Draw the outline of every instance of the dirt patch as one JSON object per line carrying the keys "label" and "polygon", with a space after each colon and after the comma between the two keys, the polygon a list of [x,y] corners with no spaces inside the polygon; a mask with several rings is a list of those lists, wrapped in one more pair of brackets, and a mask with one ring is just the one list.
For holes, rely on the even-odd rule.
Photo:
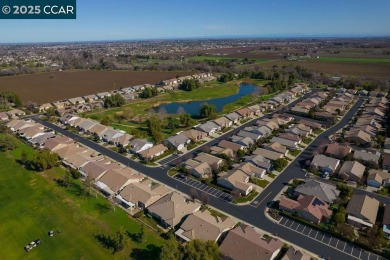
{"label": "dirt patch", "polygon": [[0,91],[12,91],[21,96],[23,102],[33,101],[40,104],[80,96],[118,89],[121,87],[125,87],[147,83],[152,84],[164,80],[178,76],[191,75],[195,72],[145,72],[123,71],[101,71],[79,70],[66,71],[50,73],[43,73],[0,78]]}

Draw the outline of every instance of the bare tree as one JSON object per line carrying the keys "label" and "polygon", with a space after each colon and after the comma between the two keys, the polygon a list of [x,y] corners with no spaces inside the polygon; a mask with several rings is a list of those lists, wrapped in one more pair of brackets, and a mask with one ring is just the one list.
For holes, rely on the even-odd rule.
{"label": "bare tree", "polygon": [[191,188],[190,191],[190,197],[193,201],[198,198],[198,193],[196,189],[195,188]]}
{"label": "bare tree", "polygon": [[200,200],[204,206],[208,204],[209,200],[209,195],[207,193],[203,192],[202,191],[200,198]]}
{"label": "bare tree", "polygon": [[241,193],[236,189],[233,189],[230,193],[233,198],[233,200],[234,200],[241,197]]}

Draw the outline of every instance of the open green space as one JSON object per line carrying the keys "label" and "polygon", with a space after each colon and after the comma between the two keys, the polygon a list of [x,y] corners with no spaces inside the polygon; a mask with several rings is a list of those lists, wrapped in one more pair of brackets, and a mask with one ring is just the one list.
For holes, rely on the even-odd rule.
{"label": "open green space", "polygon": [[[0,190],[0,203],[1,207],[0,216],[0,235],[2,239],[0,246],[0,256],[4,259],[105,259],[109,258],[116,259],[132,258],[145,259],[158,259],[160,248],[165,242],[158,234],[145,227],[145,237],[142,243],[133,238],[141,231],[141,225],[121,209],[114,206],[101,196],[93,197],[80,194],[80,184],[79,180],[74,180],[74,185],[68,188],[59,187],[54,179],[63,177],[65,172],[63,168],[56,168],[40,173],[28,170],[21,166],[17,161],[21,156],[23,149],[31,159],[35,152],[32,148],[17,140],[18,148],[12,151],[0,152]],[[112,250],[104,248],[96,238],[97,234],[112,235],[122,227],[129,235],[124,249],[112,255]],[[41,239],[41,244],[27,253],[22,247],[36,239]],[[55,234],[52,238],[47,235],[49,230],[54,230]]]}
{"label": "open green space", "polygon": [[[267,84],[267,81],[250,79],[243,79],[229,82],[230,83],[222,83],[217,81],[207,82],[200,88],[190,91],[186,91],[178,90],[160,94],[155,97],[147,99],[139,99],[129,103],[122,107],[110,109],[102,109],[94,111],[90,113],[83,114],[83,116],[99,121],[101,121],[106,117],[110,118],[110,126],[128,133],[134,135],[138,133],[141,137],[146,138],[152,141],[148,134],[148,129],[145,120],[146,120],[151,109],[160,105],[175,102],[181,102],[205,100],[233,95],[237,93],[239,84],[243,82],[259,85]],[[228,113],[236,109],[266,100],[273,96],[275,94],[267,94],[256,97],[251,95],[245,96],[235,102],[226,105],[220,114]],[[164,128],[162,132],[164,139],[178,132],[187,130],[187,128],[181,127],[178,119],[173,114],[173,119],[177,127],[173,130]],[[122,119],[124,113],[127,118],[132,118],[131,121]]]}
{"label": "open green space", "polygon": [[270,182],[264,179],[253,178],[252,177],[251,182],[263,188],[265,188]]}
{"label": "open green space", "polygon": [[349,62],[368,63],[390,63],[390,58],[367,58],[349,57],[321,57],[316,60],[328,62]]}

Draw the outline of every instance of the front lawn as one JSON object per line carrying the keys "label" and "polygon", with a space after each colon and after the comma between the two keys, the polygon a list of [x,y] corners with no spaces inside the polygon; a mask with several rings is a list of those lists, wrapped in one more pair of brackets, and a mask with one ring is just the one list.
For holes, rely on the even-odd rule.
{"label": "front lawn", "polygon": [[[17,161],[21,156],[23,150],[29,154],[30,159],[35,152],[32,148],[17,140],[18,148],[12,151],[0,152],[1,169],[0,174],[0,203],[1,207],[0,216],[0,235],[3,239],[0,245],[1,259],[102,259],[147,258],[158,259],[160,248],[165,242],[160,236],[145,227],[145,238],[142,244],[131,239],[134,235],[140,233],[141,225],[120,208],[114,206],[101,196],[89,197],[80,194],[80,182],[76,179],[73,186],[68,188],[60,187],[53,178],[63,178],[65,171],[61,168],[56,168],[40,173],[30,171],[22,167]],[[97,238],[98,234],[111,235],[117,232],[122,227],[129,235],[128,242],[123,250],[113,255],[112,250],[104,248]],[[28,253],[24,251],[23,247],[35,239],[40,239],[42,243]],[[51,230],[55,230],[55,234],[52,238],[46,234]]]}
{"label": "front lawn", "polygon": [[266,180],[262,179],[253,178],[252,177],[251,182],[263,188],[265,188],[270,182]]}
{"label": "front lawn", "polygon": [[250,202],[256,198],[259,194],[258,192],[253,191],[251,192],[246,196],[241,197],[234,199],[233,203],[237,204],[240,203]]}
{"label": "front lawn", "polygon": [[311,138],[305,138],[303,141],[304,144],[308,144],[312,142],[314,140]]}
{"label": "front lawn", "polygon": [[290,151],[290,154],[295,157],[299,155],[301,151],[302,150],[296,149],[298,150]]}

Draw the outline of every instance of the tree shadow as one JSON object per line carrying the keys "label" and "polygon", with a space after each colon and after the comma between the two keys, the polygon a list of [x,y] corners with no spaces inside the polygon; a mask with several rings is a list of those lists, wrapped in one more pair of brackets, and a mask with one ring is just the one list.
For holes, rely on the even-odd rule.
{"label": "tree shadow", "polygon": [[127,236],[134,242],[137,243],[141,243],[142,241],[142,237],[141,233],[131,233],[128,231],[126,231]]}
{"label": "tree shadow", "polygon": [[94,235],[94,237],[104,248],[113,250],[113,255],[115,252],[115,242],[110,236],[102,234],[98,233],[100,234]]}
{"label": "tree shadow", "polygon": [[103,214],[109,212],[111,209],[110,205],[105,203],[97,202],[96,204],[95,202],[94,208],[99,211],[100,214]]}
{"label": "tree shadow", "polygon": [[158,247],[152,244],[148,244],[150,245],[147,245],[146,249],[141,249],[137,248],[133,249],[130,255],[130,258],[133,259],[139,260],[154,259],[159,259],[160,257],[161,251],[161,247]]}

